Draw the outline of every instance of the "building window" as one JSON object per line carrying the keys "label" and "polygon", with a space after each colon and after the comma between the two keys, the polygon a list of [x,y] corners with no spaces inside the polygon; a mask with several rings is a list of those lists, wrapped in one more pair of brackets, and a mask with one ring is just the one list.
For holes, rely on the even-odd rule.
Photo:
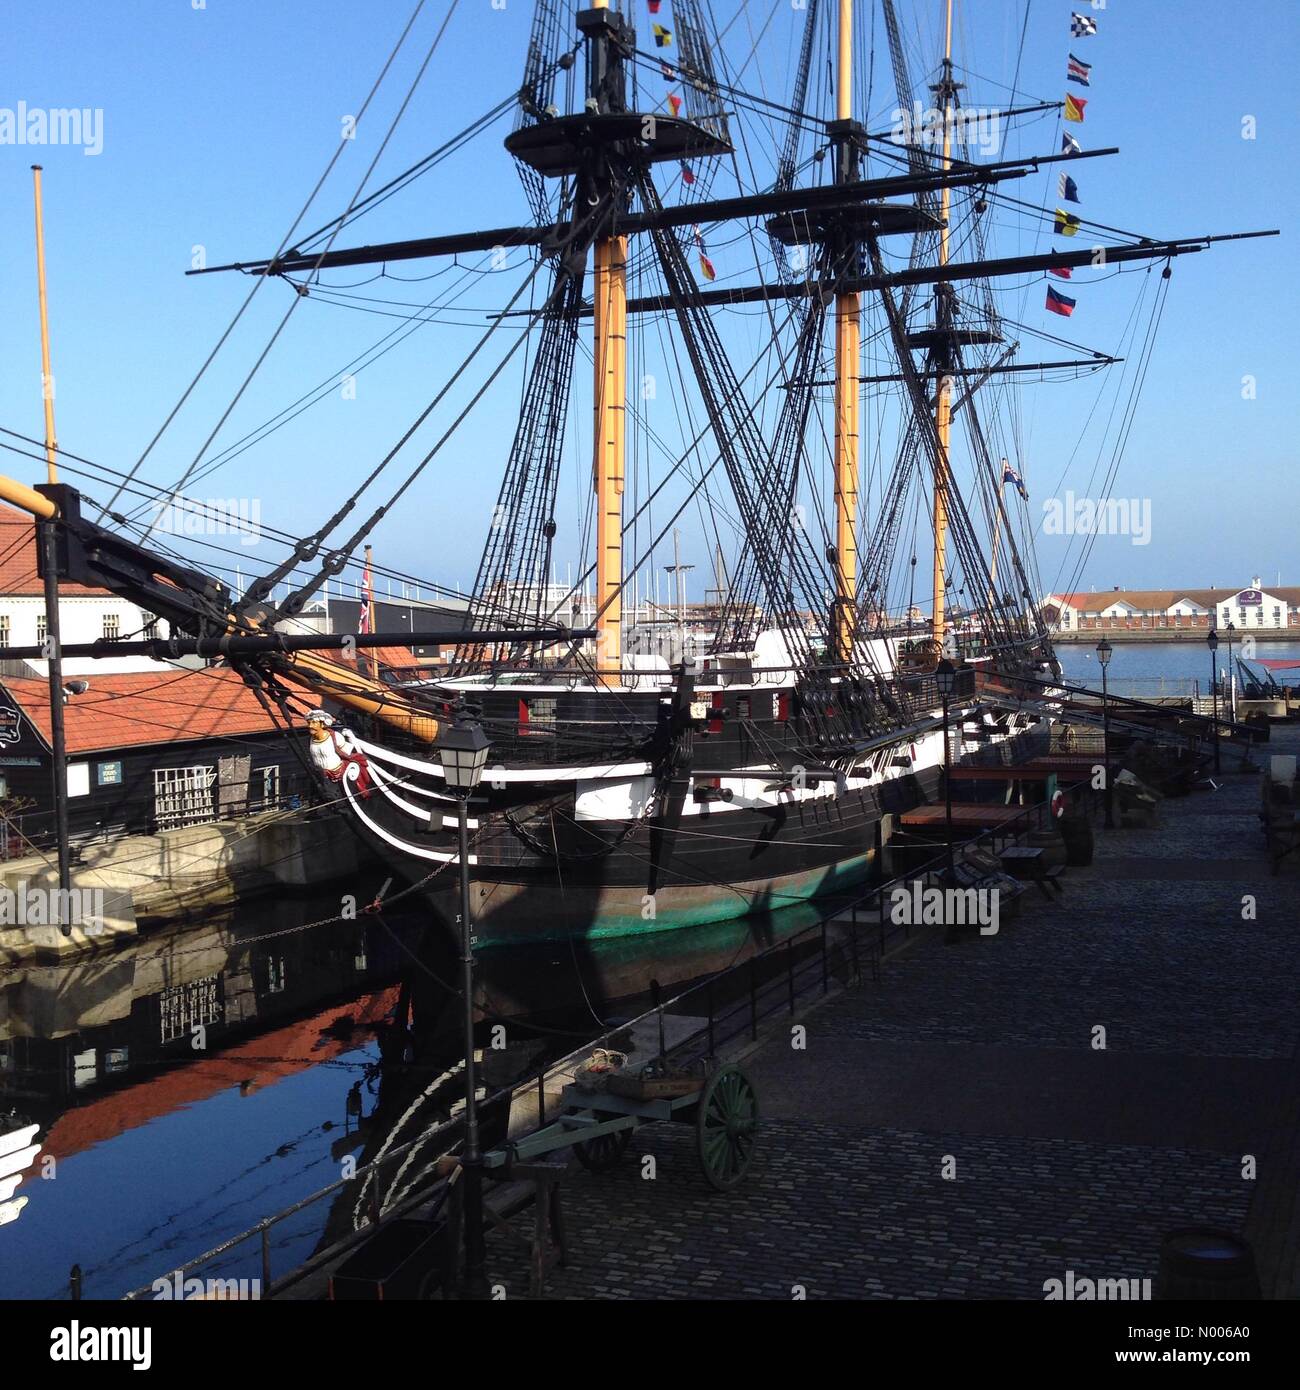
{"label": "building window", "polygon": [[222,1023],[225,1011],[220,997],[221,975],[213,975],[188,983],[164,987],[159,997],[160,1017],[160,1041],[165,1044],[184,1038],[192,1039],[194,1027]]}
{"label": "building window", "polygon": [[47,620],[45,612],[37,613],[36,622],[36,640],[37,644],[42,644],[46,641],[47,633]]}
{"label": "building window", "polygon": [[107,641],[117,641],[120,636],[120,619],[117,613],[105,613],[103,617],[102,632],[103,639]]}
{"label": "building window", "polygon": [[145,615],[145,621],[142,631],[144,639],[156,639],[159,635],[159,618],[155,615]]}
{"label": "building window", "polygon": [[0,648],[7,648],[10,644],[10,620],[8,614],[0,614]]}
{"label": "building window", "polygon": [[1273,620],[1274,626],[1281,626],[1281,611],[1280,606],[1275,606],[1273,609]]}
{"label": "building window", "polygon": [[215,791],[218,771],[213,766],[199,767],[154,769],[155,800],[154,813],[157,828],[161,830],[187,825],[207,823],[215,819]]}

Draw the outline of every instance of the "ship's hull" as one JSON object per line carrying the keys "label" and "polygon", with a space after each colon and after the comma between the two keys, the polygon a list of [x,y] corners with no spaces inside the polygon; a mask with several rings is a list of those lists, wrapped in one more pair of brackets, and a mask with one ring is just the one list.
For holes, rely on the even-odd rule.
{"label": "ship's hull", "polygon": [[[580,941],[632,936],[774,912],[824,895],[849,891],[869,881],[878,868],[887,820],[937,798],[941,777],[942,736],[935,730],[910,744],[913,764],[861,785],[861,779],[775,795],[737,774],[735,800],[700,804],[687,795],[673,827],[654,816],[637,817],[647,778],[611,776],[593,793],[590,781],[548,786],[533,798],[521,793],[510,808],[493,808],[490,797],[472,807],[471,904],[478,944],[496,946],[561,939]],[[409,881],[429,878],[425,889],[450,924],[458,909],[453,805],[445,804],[432,820],[442,823],[417,846],[399,824],[401,811],[373,793],[354,806],[371,841],[391,866]],[[960,752],[963,762],[1014,762],[1045,745],[1047,725],[1015,730]]]}

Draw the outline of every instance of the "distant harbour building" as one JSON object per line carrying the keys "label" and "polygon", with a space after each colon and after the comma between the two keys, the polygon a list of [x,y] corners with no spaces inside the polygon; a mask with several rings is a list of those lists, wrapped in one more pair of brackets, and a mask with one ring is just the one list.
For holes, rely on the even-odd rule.
{"label": "distant harbour building", "polygon": [[1300,586],[1277,586],[1267,590],[1255,576],[1248,587],[1232,590],[1213,587],[1157,590],[1120,590],[1050,594],[1040,606],[1040,615],[1060,639],[1094,634],[1155,633],[1171,636],[1229,628],[1265,637],[1293,638],[1300,629]]}

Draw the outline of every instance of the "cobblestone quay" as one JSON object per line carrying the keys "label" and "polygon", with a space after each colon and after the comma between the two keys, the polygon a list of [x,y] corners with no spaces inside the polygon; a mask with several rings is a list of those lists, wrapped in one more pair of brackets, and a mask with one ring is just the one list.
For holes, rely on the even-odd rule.
{"label": "cobblestone quay", "polygon": [[[1221,788],[1163,802],[1155,828],[1100,831],[1093,866],[1067,871],[1062,903],[1026,895],[1022,914],[995,934],[950,945],[933,933],[885,964],[880,982],[843,993],[805,1015],[806,1047],[780,1032],[745,1062],[765,1112],[760,1154],[747,1181],[729,1196],[712,1192],[699,1172],[691,1129],[663,1124],[639,1130],[620,1168],[596,1176],[577,1169],[564,1187],[569,1267],[551,1272],[546,1295],[553,1298],[1043,1298],[1050,1279],[1156,1279],[1161,1234],[1183,1223],[1210,1223],[1245,1232],[1255,1244],[1266,1297],[1296,1297],[1300,1170],[1300,865],[1270,876],[1259,822],[1260,774],[1227,771]],[[526,1295],[526,1279],[514,1253],[498,1240],[489,1243],[491,1276],[513,1297]],[[1255,760],[1300,748],[1300,732],[1277,728]]]}

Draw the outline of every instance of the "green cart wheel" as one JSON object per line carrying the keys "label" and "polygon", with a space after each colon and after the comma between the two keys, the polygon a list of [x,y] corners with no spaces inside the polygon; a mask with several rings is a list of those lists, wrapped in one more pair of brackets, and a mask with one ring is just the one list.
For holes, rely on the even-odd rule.
{"label": "green cart wheel", "polygon": [[627,1128],[597,1136],[590,1140],[577,1142],[574,1146],[575,1152],[581,1164],[590,1171],[599,1172],[608,1170],[616,1166],[630,1143],[633,1128],[630,1124]]}
{"label": "green cart wheel", "polygon": [[755,1151],[759,1118],[757,1095],[751,1082],[740,1068],[728,1064],[716,1072],[706,1084],[697,1109],[697,1139],[700,1162],[705,1178],[716,1190],[727,1191],[737,1186],[749,1170]]}

